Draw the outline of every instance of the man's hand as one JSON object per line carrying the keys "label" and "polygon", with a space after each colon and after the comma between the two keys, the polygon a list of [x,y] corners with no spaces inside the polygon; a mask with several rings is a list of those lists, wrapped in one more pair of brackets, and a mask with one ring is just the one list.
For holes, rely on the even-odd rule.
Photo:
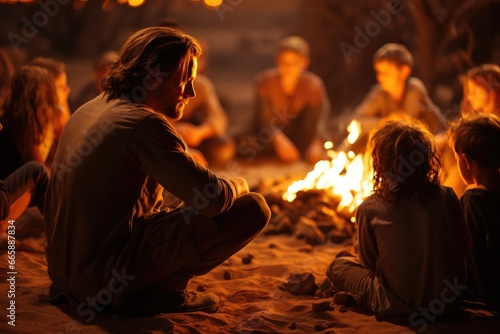
{"label": "man's hand", "polygon": [[275,151],[277,155],[282,161],[287,162],[292,162],[296,161],[300,158],[300,154],[298,150],[291,140],[287,136],[281,132],[276,132],[274,136],[273,143]]}
{"label": "man's hand", "polygon": [[238,177],[233,178],[229,179],[234,185],[235,186],[237,191],[238,197],[249,192],[249,188],[247,182],[244,178]]}

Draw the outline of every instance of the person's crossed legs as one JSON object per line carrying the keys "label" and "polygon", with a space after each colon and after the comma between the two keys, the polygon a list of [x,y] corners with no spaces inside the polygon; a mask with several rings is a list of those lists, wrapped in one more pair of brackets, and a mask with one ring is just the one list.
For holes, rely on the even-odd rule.
{"label": "person's crossed legs", "polygon": [[240,250],[252,240],[264,229],[270,218],[270,211],[263,197],[255,193],[248,193],[238,198],[229,210],[217,216],[210,218],[202,215],[193,210],[179,209],[169,213],[163,212],[148,218],[138,235],[130,240],[136,250],[130,259],[128,267],[135,277],[127,288],[126,304],[133,305],[134,309],[146,308],[150,310],[169,311],[185,310],[178,307],[186,302],[185,290],[190,279],[195,276],[205,274],[220,264]]}

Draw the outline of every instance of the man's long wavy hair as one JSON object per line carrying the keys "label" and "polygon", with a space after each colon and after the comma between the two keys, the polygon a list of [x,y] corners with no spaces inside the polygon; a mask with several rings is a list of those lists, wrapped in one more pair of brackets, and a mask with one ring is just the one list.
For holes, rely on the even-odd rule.
{"label": "man's long wavy hair", "polygon": [[375,130],[372,134],[370,141],[371,156],[374,172],[373,179],[374,183],[373,192],[389,205],[397,203],[402,197],[409,197],[418,201],[424,203],[431,188],[439,183],[439,175],[441,164],[434,139],[432,135],[424,124],[415,120],[402,120],[398,121],[388,121]]}
{"label": "man's long wavy hair", "polygon": [[[110,64],[110,71],[102,80],[102,90],[108,94],[110,99],[133,96],[133,89],[139,87],[147,89],[153,79],[158,83],[169,74],[178,71],[182,73],[182,82],[188,81],[188,70],[193,57],[200,57],[201,49],[197,40],[190,36],[171,28],[163,27],[150,27],[139,31],[130,36],[119,52],[119,57],[114,63]],[[153,72],[157,73],[161,70],[160,77],[154,78]]]}
{"label": "man's long wavy hair", "polygon": [[34,145],[38,145],[43,142],[57,104],[57,97],[53,78],[49,71],[38,66],[25,65],[12,77],[10,97],[4,103],[1,118],[3,124],[11,128],[16,135],[20,135],[24,144]]}

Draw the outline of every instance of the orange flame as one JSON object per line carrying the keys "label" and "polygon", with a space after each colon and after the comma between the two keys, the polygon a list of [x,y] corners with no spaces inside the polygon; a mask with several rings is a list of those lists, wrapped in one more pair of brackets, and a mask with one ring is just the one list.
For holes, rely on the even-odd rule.
{"label": "orange flame", "polygon": [[[303,180],[294,181],[283,195],[282,199],[292,203],[295,200],[297,192],[303,190],[317,189],[330,190],[333,195],[337,196],[341,199],[336,211],[340,211],[346,210],[350,213],[353,213],[357,206],[367,197],[371,194],[373,184],[372,180],[373,176],[373,171],[361,154],[356,155],[351,151],[346,153],[329,150],[328,154],[331,160],[322,160],[317,162],[313,170],[309,172]],[[351,145],[358,139],[361,129],[358,121],[353,120],[347,128],[349,133],[347,140]],[[325,148],[333,148],[332,142],[326,142]]]}

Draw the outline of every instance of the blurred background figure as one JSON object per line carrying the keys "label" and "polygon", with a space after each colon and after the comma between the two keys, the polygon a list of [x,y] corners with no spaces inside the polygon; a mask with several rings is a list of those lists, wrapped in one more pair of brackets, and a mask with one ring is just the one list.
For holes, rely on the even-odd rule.
{"label": "blurred background figure", "polygon": [[309,53],[309,45],[303,38],[296,36],[291,36],[284,39],[279,43],[275,61],[276,67],[260,73],[256,76],[255,85],[257,95],[253,137],[249,137],[240,143],[239,148],[240,153],[248,153],[253,155],[260,152],[267,154],[275,154],[281,161],[292,162],[301,159],[314,163],[323,157],[324,151],[322,145],[326,138],[324,129],[325,119],[329,112],[329,102],[322,79],[311,72],[307,71],[310,62]]}
{"label": "blurred background figure", "polygon": [[0,106],[2,106],[5,100],[9,96],[10,92],[10,87],[12,76],[14,75],[15,69],[10,56],[6,50],[0,47]]}
{"label": "blurred background figure", "polygon": [[104,76],[108,73],[110,69],[109,65],[114,62],[115,62],[118,57],[118,53],[115,51],[105,51],[94,64],[94,76],[93,81],[89,82],[82,90],[78,97],[72,104],[72,110],[74,111],[84,104],[97,96],[102,93],[101,82]]}
{"label": "blurred background figure", "polygon": [[[369,132],[383,121],[391,119],[398,119],[407,118],[424,122],[438,141],[439,148],[445,145],[443,134],[446,128],[446,120],[439,109],[430,98],[426,88],[421,80],[411,75],[414,64],[413,56],[404,45],[397,43],[387,43],[377,50],[373,57],[373,68],[376,75],[377,83],[373,86],[354,112],[353,117],[361,123],[361,135],[355,144],[354,151],[363,151],[368,140]],[[347,150],[347,147],[341,147],[341,150]]]}
{"label": "blurred background figure", "polygon": [[46,159],[48,164],[52,161],[63,130],[71,114],[69,106],[69,102],[68,98],[71,90],[67,82],[66,66],[63,62],[52,58],[38,57],[28,62],[28,65],[38,66],[46,69],[52,76],[57,95],[57,106],[53,111],[51,121],[54,131],[54,144],[51,151]]}
{"label": "blurred background figure", "polygon": [[52,148],[55,144],[55,137],[54,114],[57,109],[58,98],[52,75],[44,68],[37,66],[27,65],[22,67],[14,76],[11,86],[11,94],[3,106],[3,113],[0,120],[4,127],[0,134],[0,179],[4,179],[25,163],[34,160],[45,164]]}
{"label": "blurred background figure", "polygon": [[494,114],[500,117],[500,66],[493,64],[485,64],[469,70],[462,78],[463,90],[463,98],[461,106],[461,113],[464,114],[474,111]]}

